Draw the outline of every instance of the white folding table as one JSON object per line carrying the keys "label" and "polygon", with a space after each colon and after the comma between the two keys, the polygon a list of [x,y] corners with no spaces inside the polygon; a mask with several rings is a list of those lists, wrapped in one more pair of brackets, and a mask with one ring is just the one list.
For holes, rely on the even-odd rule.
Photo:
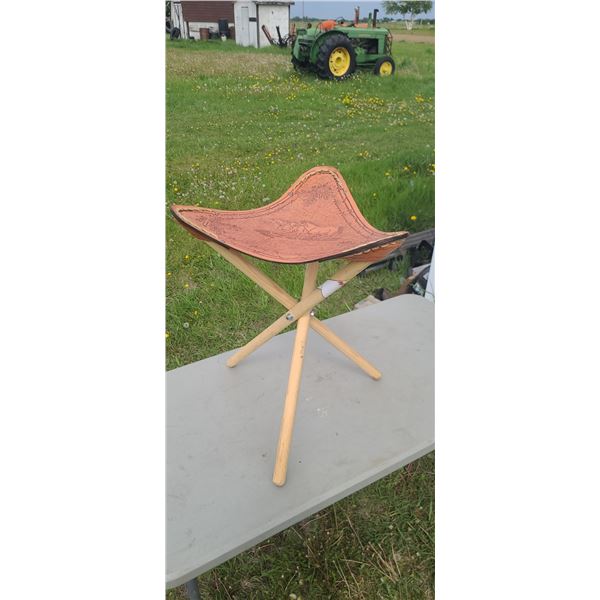
{"label": "white folding table", "polygon": [[232,370],[225,365],[233,350],[168,372],[167,381],[167,589],[186,583],[190,598],[199,598],[195,577],[269,537],[426,454],[434,449],[433,371],[434,367],[434,304],[416,295],[404,295],[329,319],[326,323],[382,371],[382,379],[374,381],[312,331],[307,342],[311,350],[306,354],[286,486],[275,487],[271,478],[294,331],[279,335]]}

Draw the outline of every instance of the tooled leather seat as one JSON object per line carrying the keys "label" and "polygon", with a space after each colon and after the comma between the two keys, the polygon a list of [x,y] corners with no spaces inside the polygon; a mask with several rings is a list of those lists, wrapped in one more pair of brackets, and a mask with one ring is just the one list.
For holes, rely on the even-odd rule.
{"label": "tooled leather seat", "polygon": [[344,257],[350,260],[373,261],[383,257],[401,245],[408,232],[381,232],[370,225],[362,215],[339,171],[331,167],[319,166],[306,171],[280,198],[269,205],[250,210],[228,211],[189,206],[173,205],[171,209],[174,216],[190,233],[202,240],[212,240],[224,246],[265,261],[292,264],[300,264]]}

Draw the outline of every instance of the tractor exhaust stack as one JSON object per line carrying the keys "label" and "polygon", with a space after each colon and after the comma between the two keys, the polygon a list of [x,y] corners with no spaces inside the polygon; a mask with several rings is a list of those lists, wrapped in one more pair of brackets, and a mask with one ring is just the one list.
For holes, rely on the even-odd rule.
{"label": "tractor exhaust stack", "polygon": [[377,26],[377,15],[379,11],[379,9],[374,9],[373,14],[373,28],[376,28]]}
{"label": "tractor exhaust stack", "polygon": [[355,27],[357,27],[359,23],[360,15],[360,7],[358,6],[354,8],[355,13],[354,22]]}

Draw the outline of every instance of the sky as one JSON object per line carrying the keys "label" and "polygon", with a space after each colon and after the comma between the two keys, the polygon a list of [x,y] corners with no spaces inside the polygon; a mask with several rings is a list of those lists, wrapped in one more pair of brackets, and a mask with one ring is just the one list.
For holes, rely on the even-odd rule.
{"label": "sky", "polygon": [[[361,18],[366,16],[375,9],[378,8],[380,17],[386,16],[381,2],[377,2],[369,1],[365,2],[358,0],[353,2],[332,0],[334,1],[299,0],[295,0],[295,4],[291,6],[291,18],[296,16],[303,17],[303,10],[306,17],[312,17],[321,19],[343,17],[346,19],[354,19],[354,8],[359,5]],[[435,14],[435,1],[434,6],[430,12],[424,15],[419,15],[423,18],[434,18]],[[397,18],[401,15],[388,15]]]}

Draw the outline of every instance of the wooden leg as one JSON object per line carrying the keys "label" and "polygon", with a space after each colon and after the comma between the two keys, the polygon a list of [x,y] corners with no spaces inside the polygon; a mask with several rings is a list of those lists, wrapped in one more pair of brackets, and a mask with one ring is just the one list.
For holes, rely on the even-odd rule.
{"label": "wooden leg", "polygon": [[[273,477],[273,483],[278,486],[283,486],[285,482],[297,402],[310,320],[310,315],[306,313],[299,317],[291,362],[288,384],[280,430],[279,442],[277,447],[275,467]],[[310,293],[314,292],[319,264],[317,263],[308,263],[306,269],[302,297],[307,298]]]}
{"label": "wooden leg", "polygon": [[[215,242],[207,241],[206,243],[229,262],[235,266],[263,289],[287,308],[292,308],[296,303],[295,299],[237,251],[226,248]],[[315,317],[310,318],[310,327],[357,365],[368,375],[376,380],[381,379],[381,373],[355,350],[340,338],[327,326]]]}
{"label": "wooden leg", "polygon": [[349,262],[336,272],[333,276],[290,309],[270,326],[240,349],[227,362],[228,367],[233,367],[250,354],[312,309],[324,299],[343,286],[371,263],[370,262]]}
{"label": "wooden leg", "polygon": [[311,321],[312,328],[358,366],[368,375],[375,380],[381,379],[381,372],[372,365],[362,356],[327,327],[320,321],[316,320],[312,316]]}

